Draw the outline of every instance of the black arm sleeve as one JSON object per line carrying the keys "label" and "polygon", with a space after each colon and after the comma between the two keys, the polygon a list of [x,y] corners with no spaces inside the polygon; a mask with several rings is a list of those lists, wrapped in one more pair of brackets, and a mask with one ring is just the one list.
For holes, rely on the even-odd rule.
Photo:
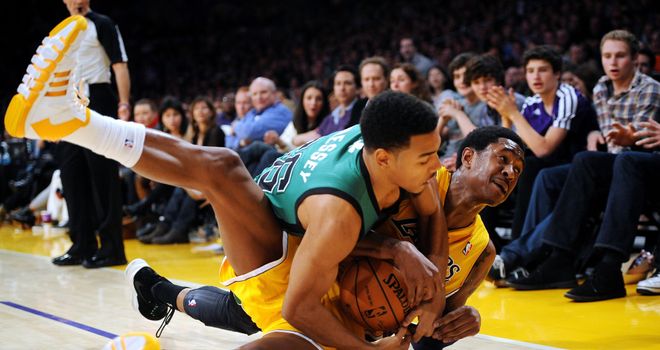
{"label": "black arm sleeve", "polygon": [[122,37],[117,26],[115,24],[109,17],[91,11],[87,16],[89,20],[93,21],[96,27],[98,39],[106,52],[112,64],[123,62],[127,62],[128,59],[126,53]]}

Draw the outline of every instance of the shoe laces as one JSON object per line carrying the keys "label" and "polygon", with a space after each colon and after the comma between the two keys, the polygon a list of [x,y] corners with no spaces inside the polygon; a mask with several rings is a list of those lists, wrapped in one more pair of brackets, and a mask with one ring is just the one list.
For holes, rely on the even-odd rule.
{"label": "shoe laces", "polygon": [[175,312],[174,308],[168,305],[168,309],[167,313],[157,331],[155,335],[158,339],[160,337],[165,327],[168,325],[172,318]]}
{"label": "shoe laces", "polygon": [[35,55],[31,58],[31,64],[27,67],[26,72],[17,90],[17,92],[23,95],[27,99],[29,98],[31,91],[37,83],[43,72],[57,57],[60,51],[64,50],[64,44],[59,37],[47,37],[42,40],[42,44],[38,48]]}

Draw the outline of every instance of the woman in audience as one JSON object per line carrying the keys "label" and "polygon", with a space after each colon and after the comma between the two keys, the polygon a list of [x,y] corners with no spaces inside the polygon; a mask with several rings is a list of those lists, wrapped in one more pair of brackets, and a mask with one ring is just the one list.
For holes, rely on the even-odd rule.
{"label": "woman in audience", "polygon": [[402,63],[395,65],[390,74],[390,89],[392,90],[410,94],[420,99],[429,103],[433,102],[426,82],[419,71],[415,67],[415,66],[409,63]]}
{"label": "woman in audience", "polygon": [[[188,242],[188,233],[197,221],[200,212],[199,205],[202,200],[192,199],[183,188],[176,188],[169,200],[156,226],[152,232],[139,238],[142,243],[164,244],[181,243]],[[190,104],[192,117],[192,143],[203,146],[220,147],[224,146],[225,135],[221,129],[214,121],[216,113],[211,100],[203,97],[198,97]]]}
{"label": "woman in audience", "polygon": [[178,138],[183,139],[187,129],[188,129],[188,120],[185,116],[185,112],[180,101],[173,97],[166,97],[162,102],[159,114],[159,123],[163,131],[172,135]]}
{"label": "woman in audience", "polygon": [[439,109],[443,101],[449,98],[458,99],[459,95],[450,89],[446,89],[446,86],[450,86],[452,84],[449,80],[448,75],[444,69],[438,65],[435,65],[429,69],[426,79],[428,83],[433,104],[436,110]]}
{"label": "woman in audience", "polygon": [[291,122],[280,136],[273,130],[266,132],[264,136],[264,142],[254,142],[243,149],[239,150],[239,155],[252,175],[258,174],[282,154],[304,144],[303,138],[298,138],[297,136],[316,129],[324,118],[330,114],[330,110],[327,96],[320,82],[316,81],[310,81],[304,85],[296,106],[292,122]]}

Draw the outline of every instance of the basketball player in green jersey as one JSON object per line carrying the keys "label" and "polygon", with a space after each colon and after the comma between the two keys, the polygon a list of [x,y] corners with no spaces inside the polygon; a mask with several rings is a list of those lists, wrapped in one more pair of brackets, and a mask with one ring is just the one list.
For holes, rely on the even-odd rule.
{"label": "basketball player in green jersey", "polygon": [[[74,15],[58,25],[42,43],[8,108],[5,118],[6,129],[12,136],[51,140],[65,140],[115,160],[144,176],[160,182],[201,191],[212,204],[218,220],[227,257],[220,272],[225,283],[243,303],[243,307],[266,335],[244,348],[313,349],[322,346],[346,348],[406,349],[410,343],[405,330],[374,343],[368,343],[349,329],[323,300],[335,283],[338,265],[353,249],[359,238],[405,193],[419,194],[429,190],[429,182],[440,165],[436,153],[440,143],[436,116],[433,110],[415,98],[397,93],[386,93],[374,99],[365,110],[360,127],[348,131],[342,139],[333,139],[334,135],[322,138],[302,150],[297,161],[281,164],[280,170],[258,181],[267,188],[262,190],[252,179],[235,152],[224,148],[206,148],[183,142],[163,133],[146,129],[141,125],[104,117],[82,105],[74,86],[77,51],[86,26],[84,18]],[[127,268],[137,292],[137,305],[145,317],[162,318],[168,310],[152,302],[151,288],[143,288],[148,267],[138,259]],[[310,182],[305,191],[297,187],[300,196],[279,200],[287,191],[293,177],[298,177],[299,183]],[[426,286],[423,300],[437,299],[437,267]],[[281,232],[283,228],[291,230],[304,238],[291,239]],[[336,174],[338,181],[314,180]],[[330,174],[314,171],[323,168],[335,172]],[[174,296],[182,290],[169,290]],[[327,163],[337,163],[336,169]],[[314,169],[311,162],[318,162]]]}

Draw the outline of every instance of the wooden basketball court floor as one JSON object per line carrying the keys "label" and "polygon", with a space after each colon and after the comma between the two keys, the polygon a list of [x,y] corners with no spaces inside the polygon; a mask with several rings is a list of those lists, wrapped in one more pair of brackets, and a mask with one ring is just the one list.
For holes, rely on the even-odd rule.
{"label": "wooden basketball court floor", "polygon": [[[50,258],[64,253],[71,243],[66,236],[46,239],[15,227],[5,225],[0,228],[0,349],[100,349],[111,337],[132,331],[156,332],[159,323],[145,320],[130,307],[129,290],[123,280],[123,267],[88,270],[81,267],[57,267],[50,263]],[[479,309],[482,316],[482,329],[479,335],[458,342],[449,349],[660,349],[660,297],[637,296],[633,286],[628,286],[626,298],[594,303],[574,303],[563,297],[564,290],[517,292],[507,289],[496,289],[485,282],[467,303]],[[144,258],[160,273],[169,278],[191,286],[202,284],[218,285],[217,272],[221,257],[208,254],[193,253],[191,244],[164,246],[150,246],[141,244],[135,240],[126,240],[127,259]],[[163,349],[232,349],[255,338],[208,327],[178,312],[163,333],[160,342]]]}

